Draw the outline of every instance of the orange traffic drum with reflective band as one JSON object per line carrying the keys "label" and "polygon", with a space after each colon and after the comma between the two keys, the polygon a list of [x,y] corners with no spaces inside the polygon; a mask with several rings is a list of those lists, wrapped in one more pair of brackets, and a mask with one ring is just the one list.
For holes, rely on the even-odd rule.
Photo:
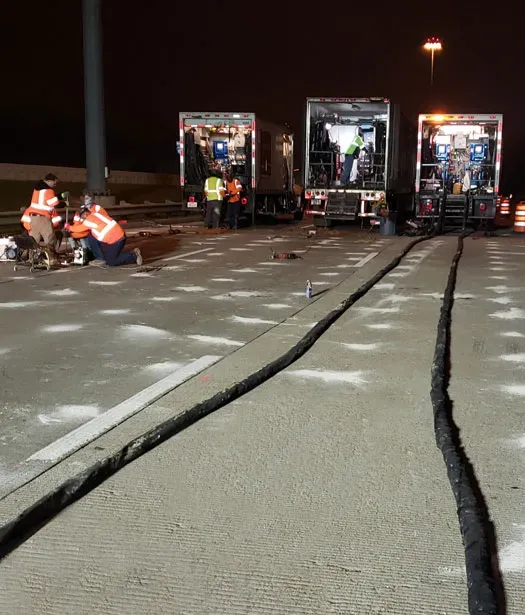
{"label": "orange traffic drum with reflective band", "polygon": [[500,214],[503,215],[509,215],[510,213],[510,202],[508,199],[504,199],[501,203],[500,208]]}
{"label": "orange traffic drum with reflective band", "polygon": [[515,217],[514,222],[514,232],[521,233],[525,233],[525,203],[523,201],[516,205]]}

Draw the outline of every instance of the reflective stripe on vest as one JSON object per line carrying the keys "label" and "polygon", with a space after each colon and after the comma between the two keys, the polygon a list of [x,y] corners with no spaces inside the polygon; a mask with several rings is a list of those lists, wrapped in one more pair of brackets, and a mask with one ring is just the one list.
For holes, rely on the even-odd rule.
{"label": "reflective stripe on vest", "polygon": [[354,153],[357,148],[362,148],[364,144],[364,142],[360,135],[355,135],[351,143],[346,152],[346,154],[350,155]]}
{"label": "reflective stripe on vest", "polygon": [[[206,179],[205,186],[205,191],[207,194],[208,200],[223,200],[223,196],[224,186],[222,179],[215,177],[211,177]],[[213,182],[213,186],[211,189],[210,186],[211,182]]]}

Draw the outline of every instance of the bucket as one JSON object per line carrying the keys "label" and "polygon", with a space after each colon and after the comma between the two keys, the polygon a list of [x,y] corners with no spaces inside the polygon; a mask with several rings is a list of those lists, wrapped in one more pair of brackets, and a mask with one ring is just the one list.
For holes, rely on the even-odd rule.
{"label": "bucket", "polygon": [[391,219],[388,215],[380,218],[380,223],[379,230],[380,236],[396,236],[396,226],[395,219]]}

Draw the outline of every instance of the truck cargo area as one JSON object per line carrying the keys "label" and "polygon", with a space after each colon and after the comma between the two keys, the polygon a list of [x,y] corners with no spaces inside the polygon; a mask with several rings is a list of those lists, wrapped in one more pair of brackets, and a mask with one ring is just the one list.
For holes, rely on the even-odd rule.
{"label": "truck cargo area", "polygon": [[236,117],[221,117],[215,118],[203,116],[198,118],[186,118],[181,121],[181,140],[184,144],[184,185],[186,191],[201,195],[205,181],[212,169],[225,173],[230,172],[236,176],[243,185],[251,185],[254,172],[252,161],[252,142],[255,120],[250,114],[235,114]]}
{"label": "truck cargo area", "polygon": [[203,185],[212,171],[224,176],[230,173],[241,182],[243,187],[241,217],[269,217],[277,219],[294,219],[298,206],[298,200],[294,197],[293,160],[293,135],[286,127],[262,120],[251,113],[180,113],[180,133],[181,179],[186,209],[198,209],[204,206]]}
{"label": "truck cargo area", "polygon": [[306,185],[313,188],[320,187],[326,188],[347,187],[363,190],[385,190],[385,164],[387,152],[388,117],[389,103],[381,100],[361,102],[342,102],[310,100],[307,109],[307,121],[309,128],[309,143]]}
{"label": "truck cargo area", "polygon": [[502,138],[502,115],[466,115],[420,115],[419,120],[418,149],[418,158],[416,170],[416,213],[418,217],[433,217],[441,214],[441,218],[467,221],[477,219],[491,219],[495,218],[500,174]]}

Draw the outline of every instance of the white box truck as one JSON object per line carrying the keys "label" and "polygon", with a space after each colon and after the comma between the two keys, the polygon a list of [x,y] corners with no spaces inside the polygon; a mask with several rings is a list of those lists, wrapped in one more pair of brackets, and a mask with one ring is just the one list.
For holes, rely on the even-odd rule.
{"label": "white box truck", "polygon": [[243,185],[241,216],[253,220],[257,218],[293,219],[297,213],[299,201],[294,194],[293,161],[293,133],[286,127],[262,120],[253,113],[180,112],[179,119],[180,180],[183,196],[183,205],[186,210],[198,210],[204,207],[204,183],[211,170],[217,170],[224,174],[231,172]]}
{"label": "white box truck", "polygon": [[484,221],[490,225],[496,214],[501,169],[503,116],[499,114],[420,114],[418,124],[415,200],[416,216],[420,219],[438,219],[442,222],[478,226]]}
{"label": "white box truck", "polygon": [[382,97],[369,98],[307,98],[306,111],[304,182],[305,213],[313,214],[314,223],[318,226],[331,226],[334,222],[355,220],[359,218],[377,217],[377,203],[385,198],[391,211],[397,211],[401,218],[413,210],[413,185],[415,169],[416,128],[401,114],[399,106]]}

